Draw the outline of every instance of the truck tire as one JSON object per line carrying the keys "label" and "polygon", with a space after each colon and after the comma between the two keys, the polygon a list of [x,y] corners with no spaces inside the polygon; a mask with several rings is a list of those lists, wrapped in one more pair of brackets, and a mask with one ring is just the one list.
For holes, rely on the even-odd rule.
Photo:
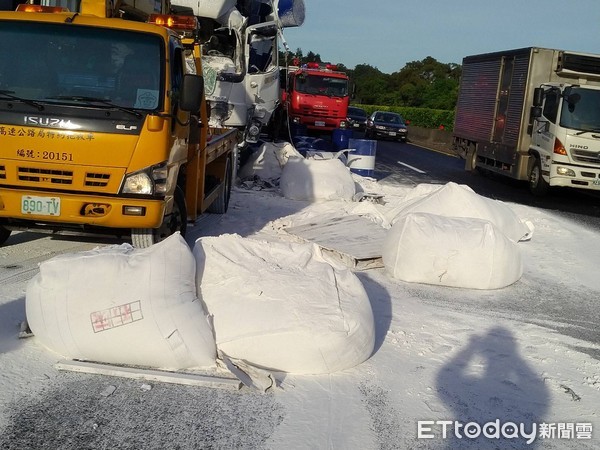
{"label": "truck tire", "polygon": [[544,196],[548,193],[549,185],[544,179],[542,175],[541,163],[539,157],[535,157],[531,168],[529,174],[529,186],[530,192],[534,195],[539,197]]}
{"label": "truck tire", "polygon": [[185,196],[183,190],[178,186],[175,191],[174,196],[173,210],[171,214],[164,217],[162,225],[157,229],[146,228],[144,229],[131,229],[131,235],[132,245],[137,248],[146,248],[161,241],[178,231],[184,238],[187,227],[187,211],[185,201]]}
{"label": "truck tire", "polygon": [[0,245],[4,244],[9,237],[11,233],[11,230],[9,230],[2,226],[0,226]]}
{"label": "truck tire", "polygon": [[218,197],[215,200],[206,210],[210,213],[219,214],[223,214],[227,211],[231,194],[232,184],[232,167],[231,160],[232,159],[228,158],[226,164],[225,175],[225,179],[221,185]]}
{"label": "truck tire", "polygon": [[477,150],[476,146],[471,144],[468,148],[466,153],[465,162],[465,170],[473,172],[476,170],[477,166]]}

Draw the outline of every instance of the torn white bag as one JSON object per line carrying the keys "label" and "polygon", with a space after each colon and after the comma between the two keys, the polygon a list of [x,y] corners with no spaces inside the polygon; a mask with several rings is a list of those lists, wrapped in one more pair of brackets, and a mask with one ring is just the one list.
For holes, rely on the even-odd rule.
{"label": "torn white bag", "polygon": [[375,334],[373,314],[367,294],[359,279],[348,269],[334,267],[323,259],[316,245],[260,241],[233,235],[199,238],[194,248],[198,273],[198,292],[208,311],[213,317],[217,348],[233,359],[241,360],[258,367],[275,371],[302,374],[314,374],[331,373],[356,366],[369,358],[373,351]]}
{"label": "torn white bag", "polygon": [[176,234],[146,249],[135,249],[128,244],[57,256],[40,264],[40,273],[28,283],[26,298],[27,321],[35,336],[43,345],[66,358],[117,364],[136,365],[168,369],[179,369],[215,366],[216,350],[213,333],[202,305],[197,298],[195,284],[195,262],[191,251],[180,233]]}

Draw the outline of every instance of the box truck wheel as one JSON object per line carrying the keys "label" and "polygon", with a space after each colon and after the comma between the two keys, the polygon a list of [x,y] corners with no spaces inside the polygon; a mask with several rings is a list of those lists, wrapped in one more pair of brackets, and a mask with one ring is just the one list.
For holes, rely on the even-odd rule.
{"label": "box truck wheel", "polygon": [[541,164],[539,157],[534,157],[533,163],[529,175],[529,186],[531,193],[537,196],[543,196],[547,194],[549,188],[549,184],[545,181],[542,175]]}
{"label": "box truck wheel", "polygon": [[465,160],[465,170],[470,171],[475,171],[477,167],[477,149],[475,145],[471,144],[470,144],[467,149]]}
{"label": "box truck wheel", "polygon": [[207,209],[208,213],[223,214],[227,212],[228,206],[230,198],[232,186],[232,167],[231,158],[227,158],[225,172],[225,177],[221,185],[218,197],[214,201]]}
{"label": "box truck wheel", "polygon": [[187,211],[185,201],[185,195],[182,189],[178,186],[175,191],[174,196],[173,208],[171,214],[164,216],[162,225],[157,229],[146,228],[144,229],[131,229],[131,237],[133,246],[139,248],[146,248],[162,240],[176,232],[179,231],[182,236],[185,236],[187,225]]}
{"label": "box truck wheel", "polygon": [[11,230],[9,230],[2,226],[0,226],[0,245],[4,244],[6,240],[7,240],[11,233]]}

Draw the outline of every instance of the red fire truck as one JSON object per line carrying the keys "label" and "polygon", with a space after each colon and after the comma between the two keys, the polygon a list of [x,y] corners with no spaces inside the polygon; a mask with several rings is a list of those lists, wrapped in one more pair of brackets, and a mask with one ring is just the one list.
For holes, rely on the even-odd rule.
{"label": "red fire truck", "polygon": [[337,66],[329,64],[309,63],[302,67],[289,68],[283,98],[290,126],[302,126],[309,130],[326,133],[330,133],[337,128],[345,128],[349,101],[349,79],[345,73],[337,70]]}

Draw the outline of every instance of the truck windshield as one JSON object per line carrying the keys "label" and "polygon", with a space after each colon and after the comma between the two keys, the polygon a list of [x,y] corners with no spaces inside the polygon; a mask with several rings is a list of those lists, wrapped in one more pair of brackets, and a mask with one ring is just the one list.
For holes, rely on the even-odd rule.
{"label": "truck windshield", "polygon": [[584,132],[591,131],[600,132],[600,90],[591,89],[580,87],[573,87],[568,91],[563,100],[561,114],[560,125],[564,127]]}
{"label": "truck windshield", "polygon": [[164,79],[161,61],[163,53],[161,37],[122,30],[112,30],[104,28],[80,27],[45,23],[1,22],[0,27],[0,90],[12,96],[14,100],[71,104],[80,104],[83,97],[96,99],[95,105],[106,108],[116,105],[125,108],[154,110],[162,106],[161,84]]}
{"label": "truck windshield", "polygon": [[295,88],[297,92],[301,93],[332,96],[343,97],[348,95],[348,80],[341,78],[330,77],[317,75],[301,75],[296,78]]}

